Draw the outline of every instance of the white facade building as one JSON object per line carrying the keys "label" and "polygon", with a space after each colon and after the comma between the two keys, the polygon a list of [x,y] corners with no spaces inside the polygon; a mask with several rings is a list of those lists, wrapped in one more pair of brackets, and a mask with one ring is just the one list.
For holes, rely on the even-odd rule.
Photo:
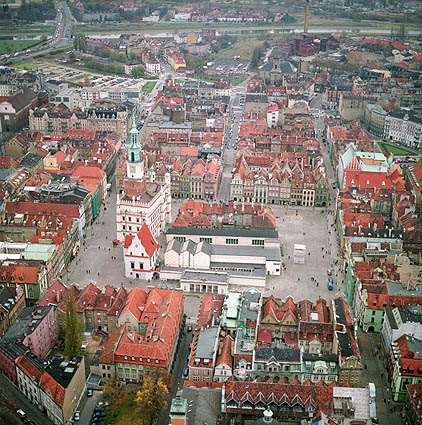
{"label": "white facade building", "polygon": [[384,316],[383,327],[381,333],[384,346],[387,353],[391,351],[394,342],[403,335],[409,335],[417,339],[422,340],[422,305],[417,305],[413,306],[409,305],[409,306],[390,308],[391,307],[386,308]]}
{"label": "white facade building", "polygon": [[416,150],[422,150],[422,123],[409,111],[404,110],[394,111],[385,118],[384,131],[384,137],[387,141],[391,141],[405,145]]}
{"label": "white facade building", "polygon": [[147,225],[154,238],[157,238],[164,229],[166,224],[170,222],[171,216],[171,203],[170,174],[166,173],[164,185],[146,181],[143,154],[139,140],[139,133],[134,122],[129,134],[129,140],[127,166],[127,177],[123,182],[123,192],[117,196],[116,213],[117,239],[123,241],[128,234],[136,235],[140,231],[143,224]]}
{"label": "white facade building", "polygon": [[134,278],[138,279],[151,280],[153,276],[158,270],[156,269],[159,251],[159,245],[152,235],[147,225],[143,224],[139,232],[134,235],[132,234],[127,234],[124,243],[124,254],[125,276],[129,278]]}

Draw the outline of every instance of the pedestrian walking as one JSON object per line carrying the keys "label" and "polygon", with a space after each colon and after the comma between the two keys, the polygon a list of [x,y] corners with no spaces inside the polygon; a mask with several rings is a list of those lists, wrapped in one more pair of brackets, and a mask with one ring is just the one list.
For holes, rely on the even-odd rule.
{"label": "pedestrian walking", "polygon": [[319,287],[319,282],[318,283],[317,281],[316,286]]}

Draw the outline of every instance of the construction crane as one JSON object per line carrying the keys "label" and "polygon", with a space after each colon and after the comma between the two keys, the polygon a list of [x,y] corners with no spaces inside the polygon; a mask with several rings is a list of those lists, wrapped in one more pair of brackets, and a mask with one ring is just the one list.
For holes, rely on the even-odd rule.
{"label": "construction crane", "polygon": [[310,2],[310,1],[311,0],[305,0],[304,20],[304,33],[308,33],[309,23]]}

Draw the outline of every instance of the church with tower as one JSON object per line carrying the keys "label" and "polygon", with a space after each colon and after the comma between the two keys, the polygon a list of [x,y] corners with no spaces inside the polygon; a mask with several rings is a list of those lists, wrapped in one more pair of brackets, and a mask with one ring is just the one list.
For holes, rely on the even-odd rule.
{"label": "church with tower", "polygon": [[166,175],[164,185],[147,180],[147,167],[140,141],[140,135],[134,117],[128,136],[126,148],[127,152],[127,156],[126,177],[123,179],[121,191],[117,196],[116,213],[117,236],[116,237],[119,241],[123,242],[127,235],[136,236],[145,223],[155,240],[164,231],[167,223],[170,223],[171,217],[171,179],[170,174]]}

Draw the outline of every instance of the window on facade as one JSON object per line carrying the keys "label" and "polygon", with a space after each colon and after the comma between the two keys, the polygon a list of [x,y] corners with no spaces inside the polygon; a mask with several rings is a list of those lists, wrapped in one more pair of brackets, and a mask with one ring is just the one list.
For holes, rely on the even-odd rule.
{"label": "window on facade", "polygon": [[142,271],[144,267],[144,264],[143,263],[139,263],[139,266]]}
{"label": "window on facade", "polygon": [[229,245],[237,245],[238,243],[238,239],[231,238],[227,238],[226,240],[226,244]]}
{"label": "window on facade", "polygon": [[180,242],[184,242],[186,241],[186,237],[180,236],[176,236],[175,239],[176,240]]}
{"label": "window on facade", "polygon": [[210,237],[200,237],[200,242],[206,242],[212,244],[212,238]]}
{"label": "window on facade", "polygon": [[135,267],[135,263],[133,262],[131,262],[131,269],[134,269]]}
{"label": "window on facade", "polygon": [[260,239],[253,239],[252,241],[252,245],[259,246],[264,246],[264,240]]}

